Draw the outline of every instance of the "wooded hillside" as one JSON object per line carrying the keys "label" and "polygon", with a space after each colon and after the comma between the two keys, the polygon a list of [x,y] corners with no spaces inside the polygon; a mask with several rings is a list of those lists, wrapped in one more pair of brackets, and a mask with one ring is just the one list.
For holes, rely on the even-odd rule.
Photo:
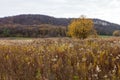
{"label": "wooded hillside", "polygon": [[[73,18],[57,18],[49,16],[43,15],[34,15],[30,14],[28,15],[22,15],[12,16],[8,17],[0,18],[0,34],[1,38],[3,36],[14,36],[31,37],[49,37],[62,36],[66,36],[67,28],[67,27],[70,23]],[[94,23],[94,26],[97,31],[98,34],[107,35],[112,35],[113,31],[118,30],[120,30],[120,25],[108,22],[103,20],[97,19],[93,19]]]}

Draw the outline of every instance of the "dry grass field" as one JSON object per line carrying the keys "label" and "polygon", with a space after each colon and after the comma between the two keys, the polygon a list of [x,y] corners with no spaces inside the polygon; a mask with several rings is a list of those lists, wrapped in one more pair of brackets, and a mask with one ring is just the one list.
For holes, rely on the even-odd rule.
{"label": "dry grass field", "polygon": [[0,80],[120,80],[120,38],[115,38],[110,37],[112,38],[99,38],[93,39],[91,38],[83,40],[67,38],[51,38],[31,39],[20,39],[22,40],[16,39],[0,39]]}

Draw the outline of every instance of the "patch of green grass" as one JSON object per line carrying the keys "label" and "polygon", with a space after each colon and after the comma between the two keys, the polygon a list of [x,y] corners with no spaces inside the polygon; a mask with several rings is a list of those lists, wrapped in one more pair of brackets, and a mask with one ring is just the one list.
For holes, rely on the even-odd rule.
{"label": "patch of green grass", "polygon": [[0,40],[30,40],[35,39],[37,38],[25,37],[0,37]]}
{"label": "patch of green grass", "polygon": [[26,40],[31,39],[33,38],[27,37],[9,37],[6,39],[17,40]]}
{"label": "patch of green grass", "polygon": [[114,36],[106,35],[100,35],[99,34],[100,38],[109,38]]}

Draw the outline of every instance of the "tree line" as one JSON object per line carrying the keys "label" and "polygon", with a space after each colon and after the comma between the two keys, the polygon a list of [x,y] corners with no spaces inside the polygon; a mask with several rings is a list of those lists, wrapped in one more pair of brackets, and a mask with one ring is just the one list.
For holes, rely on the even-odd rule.
{"label": "tree line", "polygon": [[65,27],[59,26],[55,27],[57,26],[47,25],[45,23],[45,25],[27,26],[28,27],[21,25],[8,25],[1,27],[0,28],[0,37],[59,37],[57,36],[61,37],[62,35],[62,37],[66,36],[67,28]]}

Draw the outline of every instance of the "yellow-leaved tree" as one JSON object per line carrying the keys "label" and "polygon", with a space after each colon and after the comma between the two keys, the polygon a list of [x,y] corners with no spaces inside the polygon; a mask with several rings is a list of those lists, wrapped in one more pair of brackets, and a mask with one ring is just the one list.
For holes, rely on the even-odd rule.
{"label": "yellow-leaved tree", "polygon": [[95,35],[93,34],[97,35],[96,30],[92,27],[94,26],[94,22],[90,19],[87,18],[83,16],[79,17],[81,18],[75,19],[74,19],[68,27],[68,35],[72,37],[77,38],[84,39],[91,35]]}

